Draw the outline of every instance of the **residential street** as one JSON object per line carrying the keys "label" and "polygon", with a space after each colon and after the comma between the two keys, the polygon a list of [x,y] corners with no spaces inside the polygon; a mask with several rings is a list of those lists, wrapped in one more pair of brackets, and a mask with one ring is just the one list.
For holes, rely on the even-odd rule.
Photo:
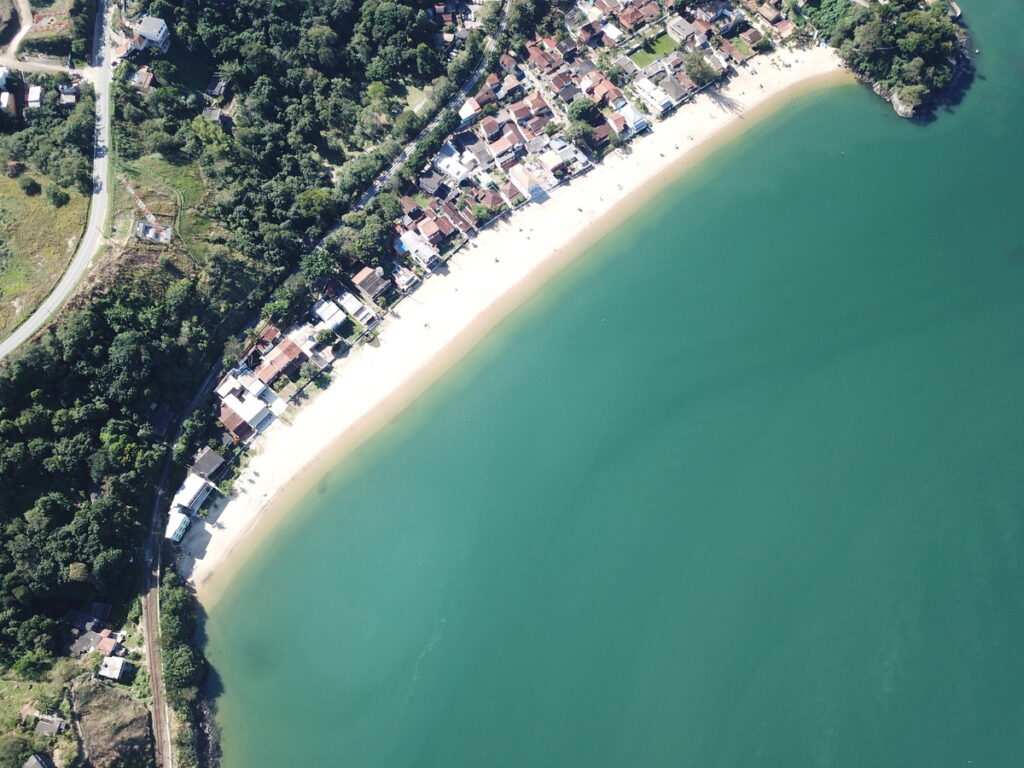
{"label": "residential street", "polygon": [[[83,78],[94,86],[96,97],[96,125],[93,172],[94,187],[86,229],[70,264],[55,288],[39,307],[6,338],[0,342],[0,359],[10,354],[45,325],[58,310],[93,264],[103,243],[103,229],[109,205],[109,160],[111,105],[111,71],[110,62],[112,47],[109,32],[110,8],[105,0],[99,0],[92,58],[93,66],[80,71]],[[54,63],[25,62],[16,60],[16,48],[27,30],[23,14],[23,24],[8,53],[0,57],[0,65],[28,72],[69,72],[68,68]],[[19,0],[19,14],[29,10],[28,21],[32,18],[26,0]]]}

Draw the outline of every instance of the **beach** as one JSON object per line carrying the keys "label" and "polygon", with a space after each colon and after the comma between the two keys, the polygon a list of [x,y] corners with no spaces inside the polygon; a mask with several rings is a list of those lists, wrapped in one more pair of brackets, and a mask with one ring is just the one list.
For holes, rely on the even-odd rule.
{"label": "beach", "polygon": [[330,386],[284,419],[277,420],[252,445],[249,462],[235,482],[233,496],[216,503],[205,520],[196,520],[183,541],[179,569],[195,586],[202,601],[209,606],[237,568],[272,528],[276,517],[327,470],[400,411],[470,349],[544,281],[629,216],[714,149],[808,90],[853,80],[830,48],[819,47],[800,51],[783,50],[751,61],[756,74],[743,69],[723,88],[702,94],[620,152],[615,152],[588,173],[553,191],[546,201],[523,208],[477,236],[413,294],[401,302],[379,325],[379,345],[362,345],[336,364]]}

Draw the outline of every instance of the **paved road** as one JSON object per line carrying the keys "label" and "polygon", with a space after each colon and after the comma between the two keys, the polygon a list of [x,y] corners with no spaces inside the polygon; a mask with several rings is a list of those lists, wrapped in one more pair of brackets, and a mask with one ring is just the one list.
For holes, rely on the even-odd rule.
{"label": "paved road", "polygon": [[[102,234],[109,203],[109,160],[111,104],[111,61],[112,45],[108,31],[110,9],[107,0],[99,0],[92,56],[93,65],[80,73],[93,84],[96,96],[96,127],[93,170],[94,186],[86,228],[73,259],[56,287],[38,308],[8,337],[0,343],[0,359],[7,356],[49,322],[89,269],[103,242]],[[23,71],[50,72],[69,72],[68,68],[54,63],[22,62],[15,59],[16,49],[13,43],[7,55],[0,57],[0,64]],[[14,42],[19,43],[28,26],[24,23]],[[19,0],[19,11],[23,4],[27,6],[26,0]]]}

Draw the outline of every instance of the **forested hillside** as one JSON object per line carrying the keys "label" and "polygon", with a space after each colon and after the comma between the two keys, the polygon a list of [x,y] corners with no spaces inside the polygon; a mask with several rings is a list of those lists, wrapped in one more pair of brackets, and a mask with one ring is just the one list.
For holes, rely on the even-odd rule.
{"label": "forested hillside", "polygon": [[866,8],[849,0],[812,0],[804,11],[853,71],[895,92],[900,102],[911,109],[930,104],[952,83],[961,57],[963,33],[950,18],[945,2],[936,2],[926,10],[921,9],[917,0],[892,0],[885,4],[873,2]]}
{"label": "forested hillside", "polygon": [[[477,33],[446,69],[431,44],[439,28],[417,3],[371,0],[365,2],[238,0],[155,1],[148,10],[167,19],[174,42],[166,60],[158,54],[150,61],[161,85],[143,94],[122,85],[116,90],[115,157],[127,160],[152,153],[202,179],[206,190],[197,206],[213,225],[202,241],[157,257],[145,249],[127,254],[88,300],[0,368],[0,525],[0,662],[31,674],[57,650],[57,618],[64,609],[134,585],[135,557],[147,522],[154,474],[166,449],[159,432],[172,427],[227,338],[270,297],[276,285],[297,266],[300,254],[331,225],[368,181],[431,116],[431,105],[417,114],[401,107],[405,87],[432,82],[434,103],[445,101],[479,55]],[[205,80],[216,72],[231,79],[234,126],[227,131],[201,117]],[[389,232],[379,226],[365,243],[371,211],[349,219],[348,241],[338,242],[333,258],[345,258],[347,247],[381,248]]]}

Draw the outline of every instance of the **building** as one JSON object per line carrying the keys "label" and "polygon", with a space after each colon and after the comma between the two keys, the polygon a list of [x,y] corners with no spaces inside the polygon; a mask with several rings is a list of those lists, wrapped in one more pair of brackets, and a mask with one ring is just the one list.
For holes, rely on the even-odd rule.
{"label": "building", "polygon": [[347,322],[348,318],[338,305],[329,298],[323,298],[315,303],[311,311],[319,321],[317,325],[318,330],[322,328],[333,331]]}
{"label": "building", "polygon": [[292,375],[306,359],[306,355],[302,351],[294,342],[287,338],[283,338],[271,349],[265,353],[260,363],[254,372],[257,378],[266,385],[269,386],[282,375]]}
{"label": "building", "polygon": [[105,678],[116,681],[120,681],[124,675],[124,673],[132,668],[131,664],[127,662],[124,658],[116,656],[109,656],[104,658],[98,671],[98,675]]}
{"label": "building", "polygon": [[410,270],[397,263],[393,264],[392,277],[398,289],[401,293],[408,293],[415,285],[419,283],[419,278]]}
{"label": "building", "polygon": [[204,92],[207,95],[213,98],[220,98],[224,96],[228,83],[226,79],[220,77],[214,76],[208,83]]}
{"label": "building", "polygon": [[162,52],[166,52],[171,44],[169,30],[164,20],[157,17],[147,16],[142,19],[135,27],[136,38],[142,38],[141,50],[150,47],[156,47]]}
{"label": "building", "polygon": [[38,108],[42,106],[42,102],[43,90],[41,86],[37,85],[29,86],[27,104],[27,108]]}
{"label": "building", "polygon": [[[268,393],[265,384],[245,366],[241,366],[236,371],[224,378],[215,392],[221,399],[219,419],[228,431],[240,440],[246,440],[268,423],[274,415],[270,408],[271,404],[263,399],[263,395]],[[276,335],[280,333],[276,328],[271,327]],[[261,344],[258,340],[257,347]]]}
{"label": "building", "polygon": [[173,498],[171,504],[172,509],[179,508],[190,514],[196,513],[213,488],[212,484],[204,478],[196,474],[189,472],[179,489]]}
{"label": "building", "polygon": [[11,117],[17,117],[16,100],[13,95],[9,91],[0,92],[0,111],[1,111]]}
{"label": "building", "polygon": [[677,15],[672,15],[667,21],[665,26],[666,32],[673,41],[680,45],[693,40],[696,35],[696,30],[692,24],[681,17]]}
{"label": "building", "polygon": [[53,715],[41,715],[37,720],[34,729],[35,734],[49,737],[56,736],[63,732],[67,727],[67,721],[59,716]]}
{"label": "building", "polygon": [[51,768],[51,764],[49,762],[44,756],[38,754],[34,754],[27,759],[22,764],[21,768]]}
{"label": "building", "polygon": [[9,76],[10,72],[8,68],[0,66],[0,89],[6,88],[7,80]]}
{"label": "building", "polygon": [[346,291],[341,291],[337,297],[343,309],[353,318],[363,326],[370,327],[376,323],[377,319],[376,315],[353,295]]}
{"label": "building", "polygon": [[191,471],[202,478],[210,479],[223,464],[224,460],[222,456],[211,448],[206,446],[194,457]]}
{"label": "building", "polygon": [[150,67],[147,65],[136,70],[128,81],[131,86],[139,90],[146,90],[154,86],[155,81],[155,77]]}
{"label": "building", "polygon": [[352,278],[356,287],[368,300],[372,301],[387,289],[389,283],[384,277],[383,269],[379,268],[375,269],[369,267],[365,267]]}
{"label": "building", "polygon": [[181,541],[191,523],[191,519],[188,515],[173,509],[170,513],[167,525],[165,531],[165,537],[177,543]]}

